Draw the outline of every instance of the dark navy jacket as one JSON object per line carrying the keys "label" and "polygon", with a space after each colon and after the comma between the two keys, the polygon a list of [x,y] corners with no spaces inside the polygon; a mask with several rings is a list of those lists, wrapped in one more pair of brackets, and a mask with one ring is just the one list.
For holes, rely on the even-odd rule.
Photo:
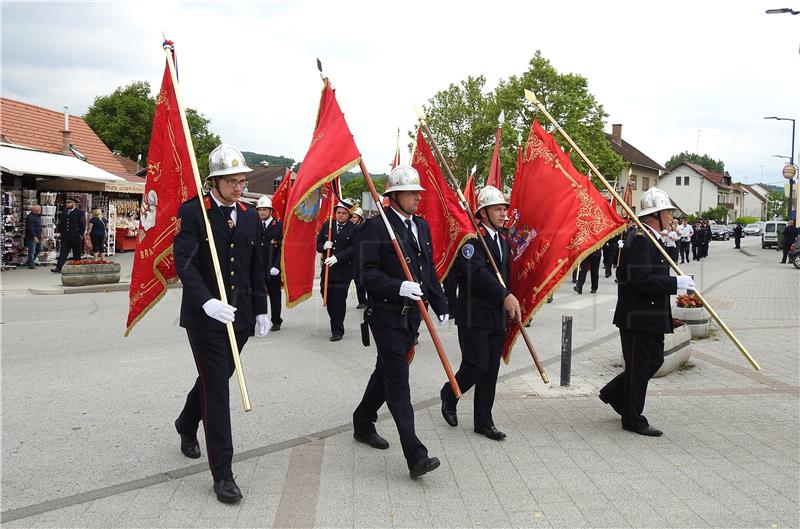
{"label": "dark navy jacket", "polygon": [[42,235],[41,215],[38,215],[31,212],[26,216],[24,240],[26,244],[34,239],[32,238],[38,238],[41,243]]}
{"label": "dark navy jacket", "polygon": [[[458,303],[455,316],[458,326],[468,328],[475,327],[505,331],[506,325],[506,315],[502,304],[510,292],[498,280],[478,239],[470,239],[462,245],[457,256],[458,274]],[[502,261],[498,253],[494,241],[486,232],[482,235],[491,252],[506,285],[508,285],[510,274],[510,244],[501,231],[499,235],[503,250]]]}
{"label": "dark navy jacket", "polygon": [[85,213],[76,206],[72,211],[63,210],[58,226],[58,232],[64,237],[82,237],[86,230],[86,222]]}
{"label": "dark navy jacket", "polygon": [[[267,303],[264,266],[260,255],[261,225],[256,209],[237,202],[237,220],[235,230],[229,228],[225,214],[210,197],[206,196],[203,203],[207,211],[215,242],[228,304],[237,308],[234,326],[236,330],[248,330],[253,334],[256,314],[267,314]],[[199,198],[195,197],[181,205],[178,212],[179,230],[174,240],[173,247],[177,273],[183,284],[180,318],[180,325],[188,329],[214,329],[224,332],[225,325],[207,316],[201,306],[212,298],[220,299]]]}
{"label": "dark navy jacket", "polygon": [[263,226],[263,221],[259,218],[259,222],[262,228],[261,233],[260,242],[262,254],[262,259],[267,277],[271,277],[269,274],[270,269],[274,267],[280,270],[281,266],[281,250],[283,234],[282,231],[282,224],[272,216],[269,226],[264,231]]}
{"label": "dark navy jacket", "polygon": [[677,293],[677,279],[670,275],[670,267],[647,235],[639,229],[629,229],[626,235],[620,263],[617,269],[618,298],[613,323],[620,329],[660,334],[672,333],[670,296]]}
{"label": "dark navy jacket", "polygon": [[[329,268],[329,280],[336,282],[345,282],[354,279],[354,265],[355,249],[353,245],[353,238],[359,227],[349,221],[345,223],[337,235],[336,230],[336,221],[334,220],[334,225],[331,234],[333,245],[331,249],[331,256],[337,257],[337,263]],[[325,222],[318,234],[316,241],[316,250],[321,253],[321,259],[324,260],[327,253],[323,248],[324,243],[328,240],[328,222]],[[324,274],[321,274],[321,281],[323,280]]]}
{"label": "dark navy jacket", "polygon": [[[357,261],[361,266],[361,277],[369,299],[368,303],[372,311],[370,318],[370,325],[404,328],[408,325],[397,311],[385,309],[381,304],[396,306],[410,305],[416,307],[416,302],[399,294],[400,287],[405,278],[382,217],[378,215],[366,221],[358,236]],[[420,283],[423,292],[437,316],[449,313],[446,297],[437,277],[432,257],[432,249],[430,231],[427,222],[416,216],[412,217],[418,231],[419,253],[413,248],[413,243],[408,240],[406,226],[391,208],[386,208],[385,213],[403,251],[415,280]],[[418,314],[412,317],[418,327],[420,318]]]}

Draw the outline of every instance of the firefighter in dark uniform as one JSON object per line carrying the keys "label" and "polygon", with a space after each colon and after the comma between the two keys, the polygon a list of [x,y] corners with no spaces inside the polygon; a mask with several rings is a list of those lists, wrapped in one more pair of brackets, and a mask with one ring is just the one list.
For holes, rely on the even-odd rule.
{"label": "firefighter in dark uniform", "polygon": [[[363,285],[363,281],[360,275],[360,267],[357,262],[354,265],[354,281],[356,285],[356,289],[358,302],[357,309],[362,309],[366,308],[367,297],[365,289]],[[353,213],[351,221],[358,229],[356,233],[364,226],[364,213],[361,207],[357,207]]]}
{"label": "firefighter in dark uniform", "polygon": [[437,468],[440,463],[436,457],[429,457],[427,449],[417,437],[414,425],[414,412],[411,403],[407,354],[413,345],[421,320],[416,300],[426,299],[438,316],[440,325],[445,325],[449,319],[446,298],[437,277],[432,257],[430,229],[425,221],[414,215],[419,205],[421,188],[419,175],[415,169],[402,165],[394,169],[388,178],[385,194],[389,196],[390,206],[383,211],[403,251],[414,281],[407,281],[392,245],[383,217],[377,216],[367,221],[359,239],[358,252],[368,299],[365,315],[377,348],[377,362],[360,403],[353,414],[355,440],[379,449],[388,449],[389,443],[376,433],[375,424],[379,408],[386,403],[397,427],[404,455],[412,478],[417,478]]}
{"label": "firefighter in dark uniform", "polygon": [[[317,237],[316,244],[317,252],[321,252],[322,268],[320,276],[320,283],[321,295],[324,289],[325,273],[326,266],[328,271],[328,288],[326,304],[326,308],[329,315],[331,334],[330,341],[340,341],[344,334],[344,322],[346,311],[346,303],[350,284],[354,277],[354,259],[355,249],[351,241],[358,228],[350,220],[350,211],[351,205],[343,201],[339,201],[334,211],[334,219],[331,231],[331,239],[328,241],[328,222],[324,223]],[[328,249],[332,250],[330,257],[325,257]]]}
{"label": "firefighter in dark uniform", "polygon": [[[639,227],[626,232],[619,265],[617,269],[618,299],[613,322],[619,329],[625,366],[624,370],[600,390],[600,400],[611,405],[621,417],[623,429],[645,436],[659,436],[663,433],[649,424],[643,413],[648,382],[664,362],[664,334],[673,332],[671,318],[670,295],[676,294],[677,289],[693,289],[695,285],[691,277],[686,275],[676,277],[670,276],[670,267],[648,236]],[[651,230],[658,243],[664,247],[664,240],[660,232],[669,225],[671,213],[676,209],[667,193],[657,188],[652,187],[643,194],[638,215],[647,230]]]}
{"label": "firefighter in dark uniform", "polygon": [[[459,343],[462,354],[462,362],[455,377],[463,394],[474,386],[474,431],[494,440],[502,440],[507,436],[495,427],[492,415],[497,380],[508,317],[514,320],[520,319],[520,308],[518,300],[500,283],[479,241],[473,238],[464,243],[457,258],[458,273],[458,298],[455,316],[457,323]],[[508,285],[510,273],[510,244],[502,230],[509,204],[500,190],[491,186],[485,186],[478,195],[476,217],[482,222],[481,235],[486,243],[506,285]],[[456,409],[457,401],[447,383],[440,390],[442,415],[452,428],[458,425]]]}
{"label": "firefighter in dark uniform", "polygon": [[[240,501],[242,495],[233,478],[231,467],[233,448],[231,433],[229,393],[229,378],[235,370],[226,325],[233,322],[238,349],[242,350],[250,335],[266,336],[269,329],[264,270],[259,249],[261,227],[256,210],[238,201],[246,185],[246,173],[250,172],[241,153],[232,146],[222,144],[209,153],[211,192],[202,198],[196,197],[181,205],[178,212],[179,230],[173,244],[176,271],[183,284],[180,323],[186,330],[199,375],[175,424],[181,440],[181,451],[189,458],[199,458],[201,454],[196,434],[201,419],[203,423],[210,468],[218,501],[229,503]],[[213,234],[228,303],[221,300],[200,207],[205,208]]]}
{"label": "firefighter in dark uniform", "polygon": [[280,270],[282,241],[283,235],[281,222],[272,216],[273,210],[271,197],[263,196],[258,199],[256,206],[262,227],[260,244],[262,252],[262,259],[266,273],[266,285],[270,303],[271,331],[279,331],[282,323],[281,312],[281,275]]}
{"label": "firefighter in dark uniform", "polygon": [[60,250],[56,265],[51,271],[59,274],[71,251],[73,260],[81,260],[84,237],[86,229],[86,220],[84,211],[77,207],[77,199],[71,196],[66,198],[66,208],[62,213],[58,226],[58,231],[60,235]]}

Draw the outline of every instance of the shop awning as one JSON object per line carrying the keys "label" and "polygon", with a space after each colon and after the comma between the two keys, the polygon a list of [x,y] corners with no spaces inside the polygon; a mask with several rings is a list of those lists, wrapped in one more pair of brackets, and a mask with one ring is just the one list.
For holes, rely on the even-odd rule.
{"label": "shop awning", "polygon": [[103,183],[128,183],[124,179],[81,160],[71,155],[59,154],[10,145],[2,144],[0,148],[0,169],[5,172],[20,176],[24,175],[56,177]]}

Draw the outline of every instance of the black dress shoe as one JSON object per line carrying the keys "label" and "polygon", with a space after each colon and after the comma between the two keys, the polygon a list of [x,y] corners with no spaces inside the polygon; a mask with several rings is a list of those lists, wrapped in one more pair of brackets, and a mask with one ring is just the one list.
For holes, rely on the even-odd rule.
{"label": "black dress shoe", "polygon": [[198,440],[197,441],[196,435],[189,435],[180,432],[178,425],[178,420],[175,421],[175,426],[181,438],[181,443],[180,448],[182,453],[189,458],[196,459],[201,457],[201,452]]}
{"label": "black dress shoe", "polygon": [[242,493],[232,477],[215,481],[213,489],[219,501],[226,503],[236,503],[242,499]]}
{"label": "black dress shoe", "polygon": [[590,293],[596,293],[597,291],[597,289],[594,289],[590,290]]}
{"label": "black dress shoe", "polygon": [[376,433],[374,432],[366,434],[361,434],[354,432],[354,439],[359,442],[366,444],[374,448],[379,449],[388,449],[390,444],[386,440]]}
{"label": "black dress shoe", "polygon": [[581,294],[582,294],[582,287],[576,286],[573,288],[576,293]]}
{"label": "black dress shoe", "polygon": [[340,341],[342,339],[342,335],[332,335],[329,340],[332,342]]}
{"label": "black dress shoe", "polygon": [[274,332],[279,331],[280,331],[281,327],[281,323],[273,323],[271,326],[270,330]]}
{"label": "black dress shoe", "polygon": [[491,439],[496,440],[502,440],[506,438],[506,434],[500,431],[494,426],[488,426],[486,427],[475,427],[473,432],[481,434]]}
{"label": "black dress shoe", "polygon": [[359,302],[356,308],[358,309],[362,309],[366,308],[366,302]]}
{"label": "black dress shoe", "polygon": [[415,479],[429,472],[434,470],[440,466],[440,461],[435,457],[428,457],[411,466],[409,470],[410,470],[410,476]]}
{"label": "black dress shoe", "polygon": [[59,268],[52,268],[50,271],[54,273],[61,273],[61,269]]}
{"label": "black dress shoe", "polygon": [[653,426],[648,425],[644,427],[637,428],[629,427],[623,425],[623,429],[629,431],[636,433],[640,435],[657,437],[662,435],[664,433],[660,430],[652,427]]}
{"label": "black dress shoe", "polygon": [[449,384],[446,384],[440,392],[441,404],[441,413],[447,424],[452,427],[457,427],[458,425],[457,412],[454,406],[449,406],[449,397],[446,392],[450,391]]}

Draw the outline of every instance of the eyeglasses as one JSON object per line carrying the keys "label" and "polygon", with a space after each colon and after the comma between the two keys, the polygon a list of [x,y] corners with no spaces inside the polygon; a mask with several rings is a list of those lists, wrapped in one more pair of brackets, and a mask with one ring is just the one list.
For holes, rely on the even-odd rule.
{"label": "eyeglasses", "polygon": [[223,180],[230,186],[236,188],[242,188],[242,189],[246,187],[248,183],[248,179],[238,180],[228,178],[224,178],[221,180]]}

